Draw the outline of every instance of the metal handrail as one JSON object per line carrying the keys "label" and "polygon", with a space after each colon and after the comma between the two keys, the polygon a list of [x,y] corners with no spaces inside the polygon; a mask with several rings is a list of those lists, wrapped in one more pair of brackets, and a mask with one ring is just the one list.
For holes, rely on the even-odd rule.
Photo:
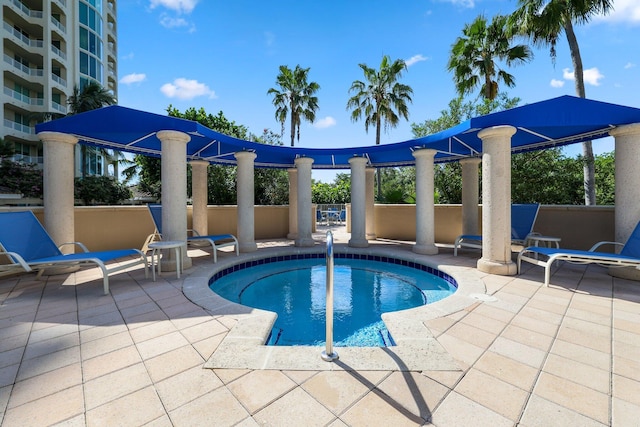
{"label": "metal handrail", "polygon": [[325,315],[326,321],[326,345],[325,349],[321,354],[322,360],[330,362],[337,360],[339,357],[337,353],[333,351],[333,288],[334,284],[333,275],[334,266],[333,243],[333,236],[331,231],[327,231],[326,238],[326,311]]}

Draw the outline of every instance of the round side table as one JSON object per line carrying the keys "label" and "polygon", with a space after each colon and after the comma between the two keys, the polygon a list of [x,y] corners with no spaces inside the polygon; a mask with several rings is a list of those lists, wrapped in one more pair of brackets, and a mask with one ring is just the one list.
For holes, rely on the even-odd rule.
{"label": "round side table", "polygon": [[182,262],[182,249],[186,242],[182,241],[160,241],[149,244],[148,247],[152,249],[151,260],[151,266],[153,281],[155,281],[155,268],[157,263],[158,274],[161,274],[161,269],[160,254],[162,250],[174,249],[176,260],[176,270],[178,280],[180,277]]}

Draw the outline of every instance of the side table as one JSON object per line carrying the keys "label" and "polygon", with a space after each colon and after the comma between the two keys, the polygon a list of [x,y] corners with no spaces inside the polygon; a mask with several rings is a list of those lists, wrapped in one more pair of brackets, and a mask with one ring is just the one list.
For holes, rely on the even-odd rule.
{"label": "side table", "polygon": [[151,260],[151,266],[153,281],[155,281],[155,274],[156,260],[157,262],[158,275],[161,273],[161,268],[160,255],[162,250],[174,249],[176,260],[176,270],[178,280],[180,277],[182,262],[182,249],[186,242],[182,241],[158,241],[150,244],[147,246],[152,249]]}

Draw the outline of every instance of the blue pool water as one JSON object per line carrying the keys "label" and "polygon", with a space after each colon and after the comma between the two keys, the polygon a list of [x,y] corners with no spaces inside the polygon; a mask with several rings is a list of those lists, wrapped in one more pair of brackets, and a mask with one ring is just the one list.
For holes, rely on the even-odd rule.
{"label": "blue pool water", "polygon": [[[380,317],[382,313],[412,308],[437,301],[451,295],[456,289],[454,280],[440,273],[447,280],[423,270],[431,268],[410,263],[412,266],[396,264],[397,260],[382,262],[369,260],[336,258],[334,268],[334,346],[383,346],[394,345]],[[212,279],[210,288],[228,300],[248,306],[276,312],[278,316],[267,345],[324,345],[326,333],[325,319],[326,299],[326,260],[320,257],[312,259],[299,259],[263,263],[233,270]]]}

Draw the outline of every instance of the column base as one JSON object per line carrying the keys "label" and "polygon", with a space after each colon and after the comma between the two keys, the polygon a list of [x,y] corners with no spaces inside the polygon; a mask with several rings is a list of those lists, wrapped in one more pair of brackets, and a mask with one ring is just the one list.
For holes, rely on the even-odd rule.
{"label": "column base", "polygon": [[298,238],[298,234],[296,233],[291,233],[287,234],[287,239],[292,240],[296,240]]}
{"label": "column base", "polygon": [[297,238],[295,241],[295,246],[298,247],[311,247],[315,245],[316,241],[311,238]]}
{"label": "column base", "polygon": [[361,239],[351,238],[348,243],[348,246],[351,247],[361,248],[365,248],[369,246],[368,241],[367,239]]}
{"label": "column base", "polygon": [[366,239],[369,240],[375,240],[377,239],[377,235],[374,233],[367,233],[366,235]]}
{"label": "column base", "polygon": [[[161,259],[161,267],[162,271],[168,272],[172,272],[176,271],[176,262],[175,257],[166,256]],[[181,267],[182,272],[187,269],[192,267],[192,258],[184,256],[182,260]],[[168,255],[168,250],[167,253]]]}
{"label": "column base", "polygon": [[429,244],[421,245],[417,244],[413,246],[412,251],[415,253],[425,255],[435,255],[439,253],[438,247],[433,244]]}
{"label": "column base", "polygon": [[500,275],[506,275],[508,276],[517,274],[517,267],[516,263],[512,262],[511,260],[504,262],[493,261],[482,259],[478,259],[477,266],[478,270],[486,273]]}
{"label": "column base", "polygon": [[640,281],[640,271],[634,267],[608,267],[608,274],[614,277],[619,278],[636,281]]}
{"label": "column base", "polygon": [[254,242],[250,242],[244,243],[240,242],[239,245],[239,252],[244,253],[253,252],[257,251],[257,244]]}

